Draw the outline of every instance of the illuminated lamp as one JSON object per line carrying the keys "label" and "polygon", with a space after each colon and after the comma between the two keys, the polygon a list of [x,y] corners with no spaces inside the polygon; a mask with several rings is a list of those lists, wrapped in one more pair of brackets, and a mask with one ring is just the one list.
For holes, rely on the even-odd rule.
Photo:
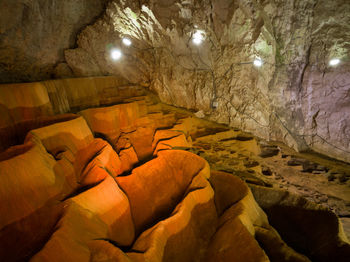
{"label": "illuminated lamp", "polygon": [[259,67],[261,67],[263,65],[263,61],[259,58],[256,58],[253,62],[254,66]]}
{"label": "illuminated lamp", "polygon": [[329,63],[330,66],[336,66],[340,63],[340,59],[336,58],[334,58],[330,60]]}
{"label": "illuminated lamp", "polygon": [[129,38],[123,38],[122,40],[123,44],[127,46],[131,46],[132,42]]}
{"label": "illuminated lamp", "polygon": [[119,60],[122,56],[122,52],[118,49],[113,49],[111,52],[111,58],[116,61],[117,60]]}
{"label": "illuminated lamp", "polygon": [[196,30],[196,31],[192,36],[192,41],[195,45],[199,45],[204,41],[204,37],[205,33],[204,32],[200,30]]}

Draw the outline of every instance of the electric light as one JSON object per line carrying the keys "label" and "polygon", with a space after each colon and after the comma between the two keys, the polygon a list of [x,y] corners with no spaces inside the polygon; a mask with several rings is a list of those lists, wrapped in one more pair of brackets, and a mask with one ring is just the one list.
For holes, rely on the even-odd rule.
{"label": "electric light", "polygon": [[133,43],[132,42],[129,38],[123,38],[122,41],[124,45],[129,46]]}
{"label": "electric light", "polygon": [[192,42],[197,45],[199,45],[203,42],[204,38],[204,32],[200,30],[197,30],[192,36]]}
{"label": "electric light", "polygon": [[263,61],[259,58],[256,58],[253,62],[254,66],[259,67],[261,67],[263,65]]}
{"label": "electric light", "polygon": [[334,58],[330,60],[329,63],[330,66],[335,66],[339,64],[340,63],[340,59],[336,58]]}
{"label": "electric light", "polygon": [[118,49],[113,49],[111,52],[111,58],[114,60],[119,60],[122,56],[122,52]]}

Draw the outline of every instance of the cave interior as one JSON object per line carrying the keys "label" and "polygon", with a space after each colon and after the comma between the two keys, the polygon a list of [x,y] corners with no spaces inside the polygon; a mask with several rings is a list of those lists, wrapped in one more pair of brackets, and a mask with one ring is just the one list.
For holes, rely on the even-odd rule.
{"label": "cave interior", "polygon": [[346,0],[103,0],[0,0],[0,261],[63,262],[69,261],[104,262],[233,262],[349,262],[350,256],[350,1]]}

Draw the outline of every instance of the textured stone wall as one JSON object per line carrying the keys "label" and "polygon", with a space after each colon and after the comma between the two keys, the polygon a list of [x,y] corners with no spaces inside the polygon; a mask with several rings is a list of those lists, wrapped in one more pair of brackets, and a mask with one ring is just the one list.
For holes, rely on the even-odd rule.
{"label": "textured stone wall", "polygon": [[37,81],[38,80],[49,79],[56,75],[66,76],[70,76],[71,72],[69,68],[64,62],[64,50],[75,46],[76,35],[88,24],[94,21],[102,14],[107,0],[2,0],[0,2],[0,83]]}
{"label": "textured stone wall", "polygon": [[[130,82],[149,87],[158,93],[162,101],[178,106],[201,111],[215,121],[238,127],[267,139],[283,141],[298,150],[312,149],[343,160],[350,161],[350,75],[349,53],[350,47],[350,2],[346,0],[293,0],[289,1],[275,0],[205,0],[201,1],[189,0],[185,1],[175,0],[111,0],[103,16],[94,23],[88,26],[78,35],[76,48],[64,51],[66,63],[59,72],[72,71],[75,76],[116,75]],[[206,32],[206,38],[202,45],[196,47],[190,39],[197,28]],[[119,48],[124,52],[120,61],[112,61],[109,54],[113,48]],[[328,67],[328,60],[333,57],[342,58],[342,63],[336,68]],[[263,67],[255,68],[251,63],[257,55],[265,61]],[[134,42],[131,47],[122,46],[121,40],[123,36],[127,36]],[[218,108],[211,107],[217,102]]]}
{"label": "textured stone wall", "polygon": [[[141,83],[156,91],[164,102],[187,108],[201,110],[213,120],[242,128],[264,138],[283,141],[299,150],[311,149],[345,160],[350,161],[349,129],[350,125],[350,103],[349,49],[350,4],[347,0],[242,1],[217,0],[191,1],[166,0],[160,1],[116,1],[109,3],[105,16],[93,25],[86,28],[78,37],[78,48],[65,51],[66,60],[76,75],[114,74],[123,76],[131,82]],[[196,47],[190,40],[196,28],[206,31],[206,41],[201,45]],[[123,58],[117,62],[110,61],[109,52],[114,47],[121,48],[124,53]],[[335,68],[330,68],[327,63],[332,56],[342,58],[342,64]],[[253,67],[251,63],[257,55],[264,60],[264,66],[258,69]],[[122,46],[121,39],[124,35],[133,39],[133,46],[128,48]],[[212,108],[213,102],[218,102],[218,108]]]}

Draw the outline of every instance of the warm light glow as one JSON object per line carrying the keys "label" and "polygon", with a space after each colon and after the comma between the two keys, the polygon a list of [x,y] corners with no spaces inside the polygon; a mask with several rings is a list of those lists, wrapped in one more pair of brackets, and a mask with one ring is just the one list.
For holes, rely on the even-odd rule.
{"label": "warm light glow", "polygon": [[114,60],[119,60],[122,56],[122,52],[118,49],[113,49],[111,52],[111,58]]}
{"label": "warm light glow", "polygon": [[335,66],[339,64],[340,63],[340,59],[336,58],[333,59],[332,58],[329,62],[330,67],[331,66]]}
{"label": "warm light glow", "polygon": [[123,42],[124,45],[129,46],[133,43],[132,42],[129,38],[123,38],[122,42]]}
{"label": "warm light glow", "polygon": [[204,37],[205,33],[203,31],[199,30],[198,30],[193,34],[192,38],[192,42],[197,45],[199,45],[204,41]]}
{"label": "warm light glow", "polygon": [[253,62],[254,66],[259,67],[261,67],[263,65],[263,61],[259,58],[256,58]]}

